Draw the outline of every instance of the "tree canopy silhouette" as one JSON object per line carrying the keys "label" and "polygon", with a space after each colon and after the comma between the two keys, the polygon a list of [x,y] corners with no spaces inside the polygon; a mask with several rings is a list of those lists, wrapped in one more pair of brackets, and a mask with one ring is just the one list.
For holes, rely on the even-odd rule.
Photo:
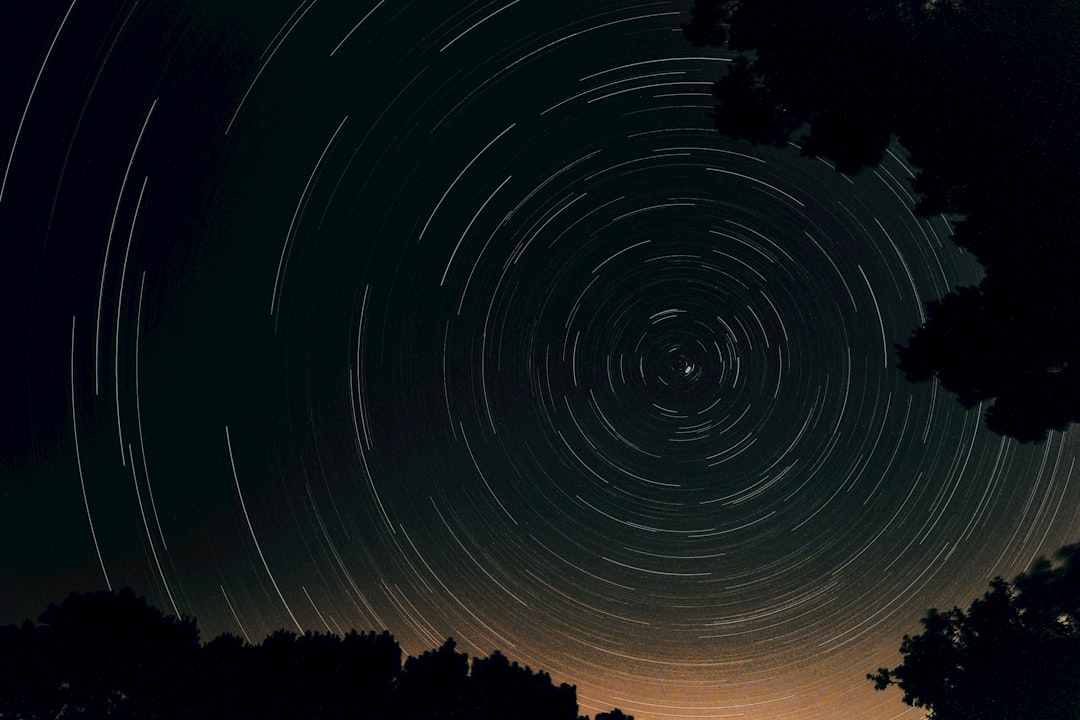
{"label": "tree canopy silhouette", "polygon": [[5,627],[0,632],[0,717],[58,717],[75,713],[89,717],[139,718],[152,716],[154,706],[176,707],[178,713],[186,711],[192,691],[187,679],[179,676],[176,669],[194,667],[199,651],[199,635],[194,619],[167,617],[127,589],[115,594],[108,592],[70,595],[61,605],[51,605],[39,616],[39,623]]}
{"label": "tree canopy silhouette", "polygon": [[596,715],[596,720],[634,720],[634,716],[624,714],[622,711],[616,708],[609,712],[603,712]]}
{"label": "tree canopy silhouette", "polygon": [[915,637],[904,636],[900,650],[904,657],[902,665],[867,675],[879,691],[896,684],[902,691],[905,704],[928,709],[932,720],[991,720],[995,718],[1014,720],[1076,720],[1080,712],[1080,543],[1058,550],[1056,564],[1041,558],[1030,572],[1019,575],[1011,584],[997,577],[983,597],[974,601],[966,612],[956,608],[943,612],[932,608],[921,621],[924,631]]}
{"label": "tree canopy silhouette", "polygon": [[[53,720],[58,717],[113,718],[120,720],[237,720],[254,717],[270,720],[452,720],[580,720],[575,686],[554,684],[549,674],[518,665],[497,651],[485,658],[472,658],[459,651],[452,637],[437,649],[403,660],[400,646],[388,632],[351,632],[346,635],[276,631],[255,646],[227,632],[202,645],[195,619],[166,616],[127,588],[118,592],[74,593],[58,605],[50,605],[37,621],[0,627],[0,720]],[[599,718],[632,720],[616,710]]]}
{"label": "tree canopy silhouette", "polygon": [[959,288],[928,306],[927,320],[898,351],[900,368],[914,381],[937,380],[968,408],[986,402],[985,423],[996,433],[1031,442],[1080,419],[1080,336],[1075,331],[1074,312],[1080,301],[1080,178],[1074,169],[1080,165],[1080,1],[1044,0],[1032,3],[985,0],[696,0],[683,33],[692,43],[722,45],[739,55],[713,87],[716,126],[728,135],[758,143],[784,144],[797,132],[804,153],[833,161],[839,171],[853,173],[877,163],[894,135],[905,146],[918,170],[912,187],[921,195],[916,210],[923,215],[946,214],[956,221],[952,240],[973,253],[986,270],[978,287]]}
{"label": "tree canopy silhouette", "polygon": [[498,650],[488,657],[474,659],[471,672],[474,695],[473,700],[475,711],[468,716],[477,720],[493,720],[512,717],[516,720],[543,720],[556,717],[573,717],[577,713],[576,690],[565,683],[556,688],[547,672],[534,672],[527,666],[520,666],[516,661],[512,662]]}

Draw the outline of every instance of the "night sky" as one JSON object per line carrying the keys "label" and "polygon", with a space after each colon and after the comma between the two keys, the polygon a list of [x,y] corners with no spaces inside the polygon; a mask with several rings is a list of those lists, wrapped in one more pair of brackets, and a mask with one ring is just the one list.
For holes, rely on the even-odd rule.
{"label": "night sky", "polygon": [[710,86],[731,58],[682,39],[688,2],[610,0],[146,2],[63,1],[0,5],[0,232],[4,366],[0,469],[0,624],[34,616],[70,591],[131,586],[164,611],[197,616],[205,640],[227,630],[257,642],[273,629],[389,629],[411,655],[454,637],[469,655],[504,654],[577,686],[582,714],[617,706],[639,718],[915,718],[895,690],[876,694],[864,674],[899,661],[898,645],[929,607],[966,606],[996,574],[1012,578],[1036,557],[1080,538],[1080,438],[1073,431],[1030,446],[996,436],[934,384],[910,385],[896,369],[894,346],[922,322],[923,303],[980,278],[980,267],[950,242],[947,218],[916,219],[903,150],[896,144],[880,166],[851,179],[793,149],[731,142],[713,129]]}

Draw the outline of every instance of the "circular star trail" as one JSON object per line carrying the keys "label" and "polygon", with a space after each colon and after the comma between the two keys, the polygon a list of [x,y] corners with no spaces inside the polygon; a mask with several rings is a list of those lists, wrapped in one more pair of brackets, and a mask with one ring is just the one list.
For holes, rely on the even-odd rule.
{"label": "circular star trail", "polygon": [[8,242],[9,359],[3,570],[5,622],[21,619],[71,590],[132,585],[164,610],[198,616],[205,639],[227,630],[257,641],[272,629],[389,629],[415,655],[451,636],[472,656],[497,650],[576,686],[583,714],[618,707],[640,718],[894,718],[903,708],[897,695],[874,692],[864,673],[897,662],[899,642],[929,606],[966,605],[994,575],[1014,576],[1033,559],[1077,538],[1076,438],[1058,433],[1038,447],[998,439],[935,385],[909,385],[895,368],[894,347],[922,322],[924,303],[979,278],[979,267],[949,242],[949,218],[916,219],[903,150],[895,144],[880,166],[851,179],[791,148],[758,147],[726,140],[712,128],[710,86],[731,58],[687,46],[679,31],[684,2],[472,2],[451,10],[430,2],[193,3],[177,10],[123,2],[105,12],[78,1],[4,12],[1,233]]}

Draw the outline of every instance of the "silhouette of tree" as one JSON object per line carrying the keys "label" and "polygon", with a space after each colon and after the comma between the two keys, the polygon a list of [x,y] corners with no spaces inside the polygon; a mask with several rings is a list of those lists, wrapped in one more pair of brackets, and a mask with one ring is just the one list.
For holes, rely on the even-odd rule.
{"label": "silhouette of tree", "polygon": [[690,22],[682,25],[684,36],[696,46],[721,45],[725,42],[727,36],[726,26],[730,19],[730,13],[735,4],[730,0],[698,0],[690,10]]}
{"label": "silhouette of tree", "polygon": [[391,717],[391,692],[402,668],[402,652],[400,646],[388,631],[361,633],[352,631],[343,637],[342,644],[346,666],[343,677],[347,680],[353,700],[348,706],[354,716],[362,710],[361,716],[368,717],[374,720]]}
{"label": "silhouette of tree", "polygon": [[[277,630],[255,645],[227,632],[200,646],[195,619],[166,616],[128,588],[120,591],[70,595],[61,605],[50,605],[36,623],[0,627],[0,720],[53,720],[72,717],[153,720],[238,720],[255,717],[267,720],[457,720],[579,720],[576,687],[567,684],[555,685],[548,673],[522,666],[496,651],[486,658],[469,659],[450,637],[442,646],[402,662],[402,649],[389,632],[330,634]],[[598,716],[598,720],[622,720],[627,717],[616,711]]]}
{"label": "silhouette of tree", "polygon": [[419,720],[455,720],[468,717],[470,703],[468,677],[469,663],[467,654],[457,652],[455,639],[449,637],[440,648],[407,659],[397,685],[398,695],[398,707],[402,716]]}
{"label": "silhouette of tree", "polygon": [[50,717],[55,717],[63,704],[54,701],[61,690],[61,682],[51,674],[47,660],[39,650],[41,643],[41,631],[27,619],[22,625],[11,625],[0,627],[0,718],[36,718],[38,710],[53,711]]}
{"label": "silhouette of tree", "polygon": [[576,688],[565,683],[556,687],[548,674],[542,671],[534,673],[529,667],[522,667],[516,661],[511,662],[498,650],[486,658],[477,658],[473,660],[470,676],[475,707],[474,717],[478,720],[500,720],[504,718],[514,718],[520,720],[576,720],[578,709],[576,697]]}
{"label": "silhouette of tree", "polygon": [[190,678],[196,667],[200,639],[194,619],[167,617],[126,588],[115,595],[109,592],[81,594],[73,593],[59,605],[52,604],[41,614],[37,626],[25,622],[19,629],[7,628],[0,634],[5,680],[0,708],[2,716],[38,718],[77,715],[97,717],[144,718],[159,716],[167,709],[171,717],[187,717],[191,710]]}
{"label": "silhouette of tree", "polygon": [[209,716],[212,720],[243,717],[244,710],[252,705],[251,697],[257,693],[258,687],[250,671],[252,662],[251,655],[256,651],[245,640],[229,633],[223,633],[202,647],[200,676],[203,681],[198,688],[199,704],[209,711]]}
{"label": "silhouette of tree", "polygon": [[634,716],[624,714],[620,709],[616,708],[609,712],[598,713],[595,720],[634,720]]}
{"label": "silhouette of tree", "polygon": [[987,276],[977,288],[963,288],[929,305],[926,323],[898,348],[899,366],[913,382],[937,379],[965,405],[988,404],[985,420],[992,431],[1024,441],[1035,441],[1080,419],[1080,335],[1074,332],[1073,310],[1080,301],[1080,202],[1080,178],[1074,170],[1080,163],[1080,15],[1075,0],[1046,0],[1042,2],[927,0],[731,0],[697,0],[683,34],[692,43],[722,45],[740,55],[714,86],[716,126],[726,134],[758,143],[783,144],[796,132],[804,153],[833,161],[840,172],[853,173],[878,162],[891,137],[898,137],[919,170],[912,184],[920,199],[915,209],[923,215],[950,214],[956,222],[952,239],[982,262]]}
{"label": "silhouette of tree", "polygon": [[308,632],[302,636],[281,629],[267,637],[261,644],[252,646],[232,635],[221,635],[203,648],[203,672],[208,690],[203,695],[214,700],[205,704],[213,717],[230,718],[252,717],[279,718],[335,718],[361,716],[375,720],[390,717],[391,690],[401,667],[401,648],[388,632],[362,634],[354,631],[344,636]]}
{"label": "silhouette of tree", "polygon": [[879,691],[896,684],[903,692],[904,703],[929,710],[932,720],[985,720],[989,718],[1008,718],[1012,720],[1074,720],[1080,716],[1080,581],[1080,543],[1058,550],[1056,566],[1044,558],[1010,584],[996,577],[987,592],[965,611],[955,608],[944,613],[932,608],[922,620],[923,633],[904,637],[900,649],[904,657],[902,665],[867,675]]}

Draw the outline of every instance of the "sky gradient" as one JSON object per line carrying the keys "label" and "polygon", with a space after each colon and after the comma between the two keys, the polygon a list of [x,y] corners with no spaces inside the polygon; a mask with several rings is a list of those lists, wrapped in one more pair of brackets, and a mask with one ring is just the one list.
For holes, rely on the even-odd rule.
{"label": "sky gradient", "polygon": [[902,148],[895,146],[880,166],[851,179],[793,149],[750,147],[714,131],[710,85],[731,58],[682,40],[686,3],[579,0],[469,2],[452,11],[435,2],[121,2],[105,10],[78,0],[0,9],[0,156],[7,362],[0,496],[0,623],[35,615],[70,591],[130,585],[163,610],[197,616],[205,639],[227,630],[257,641],[273,629],[387,629],[414,655],[452,636],[472,656],[496,650],[577,686],[582,714],[617,706],[639,718],[913,718],[894,691],[876,694],[864,674],[899,661],[899,642],[930,606],[966,606],[995,575],[1010,577],[1080,534],[1075,431],[1029,446],[996,436],[933,384],[910,385],[896,369],[895,346],[923,321],[923,303],[979,278],[979,266],[949,242],[947,218],[916,219]]}

